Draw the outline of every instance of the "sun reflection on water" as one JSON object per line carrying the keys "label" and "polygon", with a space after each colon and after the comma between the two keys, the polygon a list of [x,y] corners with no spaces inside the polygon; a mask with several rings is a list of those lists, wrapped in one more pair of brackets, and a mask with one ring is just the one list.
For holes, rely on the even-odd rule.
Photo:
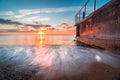
{"label": "sun reflection on water", "polygon": [[37,46],[43,46],[44,44],[44,39],[45,41],[44,36],[45,32],[41,31],[39,32],[38,33],[37,42]]}

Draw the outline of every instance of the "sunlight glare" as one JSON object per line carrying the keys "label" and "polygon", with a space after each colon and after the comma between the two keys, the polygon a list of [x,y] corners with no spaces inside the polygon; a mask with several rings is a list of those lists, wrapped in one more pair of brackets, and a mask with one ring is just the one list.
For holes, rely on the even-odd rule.
{"label": "sunlight glare", "polygon": [[39,34],[44,34],[44,32],[40,31]]}

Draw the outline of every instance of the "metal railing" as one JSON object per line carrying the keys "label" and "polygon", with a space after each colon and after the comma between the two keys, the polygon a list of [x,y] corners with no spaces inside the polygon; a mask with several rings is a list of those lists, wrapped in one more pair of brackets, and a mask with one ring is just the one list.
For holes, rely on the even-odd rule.
{"label": "metal railing", "polygon": [[[79,23],[78,22],[86,17],[86,12],[87,6],[90,1],[91,0],[88,0],[76,14],[75,17],[75,23]],[[96,0],[94,0],[94,12],[96,9]]]}

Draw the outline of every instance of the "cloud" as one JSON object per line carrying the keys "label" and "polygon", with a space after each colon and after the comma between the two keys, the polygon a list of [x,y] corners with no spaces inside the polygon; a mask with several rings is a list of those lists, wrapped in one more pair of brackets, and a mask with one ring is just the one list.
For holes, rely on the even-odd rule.
{"label": "cloud", "polygon": [[[5,15],[10,17],[8,17],[9,19],[14,18],[19,18],[17,19],[22,18],[29,15],[35,14],[48,13],[58,13],[72,11],[77,11],[82,7],[80,6],[71,6],[73,7],[68,7],[54,8],[47,8],[33,9],[24,9],[18,10],[18,14],[16,14],[12,11],[8,11],[0,12],[0,15]],[[92,10],[90,6],[87,8],[89,13],[90,11],[91,13],[91,9]]]}
{"label": "cloud", "polygon": [[19,15],[13,16],[16,18],[21,18],[25,16],[33,14],[37,14],[40,13],[40,10],[34,10],[36,9],[31,10],[33,9],[27,10],[23,10],[25,9],[17,11],[19,12]]}
{"label": "cloud", "polygon": [[28,20],[37,21],[35,20],[40,21],[49,21],[51,19],[49,18],[42,18],[38,16],[34,16],[34,17],[27,18],[27,20]]}
{"label": "cloud", "polygon": [[2,11],[4,12],[0,12],[0,16],[1,15],[9,16],[14,15],[14,12],[12,11]]}
{"label": "cloud", "polygon": [[23,18],[21,21],[21,22],[26,23],[30,23],[39,22],[37,23],[41,22],[45,22],[50,20],[51,19],[47,17],[46,19],[46,17],[42,18],[38,16],[33,16],[35,17]]}
{"label": "cloud", "polygon": [[70,11],[75,11],[79,10],[80,6],[73,6],[75,7],[70,7],[56,8],[48,8],[34,9],[24,9],[18,10],[18,12],[19,14],[11,17],[11,18],[15,17],[13,18],[24,18],[22,17],[34,14],[49,13],[58,13]]}
{"label": "cloud", "polygon": [[25,15],[33,14],[40,13],[40,9],[24,9],[17,11],[21,14],[27,14]]}
{"label": "cloud", "polygon": [[48,8],[34,9],[25,9],[19,10],[19,13],[24,14],[29,14],[27,15],[31,14],[42,13],[57,13],[61,12],[74,11],[79,10],[80,6],[72,6],[74,7],[69,7],[55,8]]}

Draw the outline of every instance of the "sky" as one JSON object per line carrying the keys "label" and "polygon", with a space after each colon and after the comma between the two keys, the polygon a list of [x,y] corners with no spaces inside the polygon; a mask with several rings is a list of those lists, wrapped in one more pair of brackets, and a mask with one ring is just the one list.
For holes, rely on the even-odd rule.
{"label": "sky", "polygon": [[[16,21],[29,24],[37,24],[35,23],[42,24],[48,24],[54,26],[52,27],[56,27],[62,23],[67,23],[71,25],[74,25],[75,21],[75,15],[80,8],[84,5],[87,0],[0,0],[0,18],[7,19],[9,19],[13,21]],[[87,14],[91,13],[93,10],[94,0],[90,0],[90,1],[87,6]],[[101,7],[103,5],[109,1],[111,0],[96,0],[97,4],[97,8]]]}

